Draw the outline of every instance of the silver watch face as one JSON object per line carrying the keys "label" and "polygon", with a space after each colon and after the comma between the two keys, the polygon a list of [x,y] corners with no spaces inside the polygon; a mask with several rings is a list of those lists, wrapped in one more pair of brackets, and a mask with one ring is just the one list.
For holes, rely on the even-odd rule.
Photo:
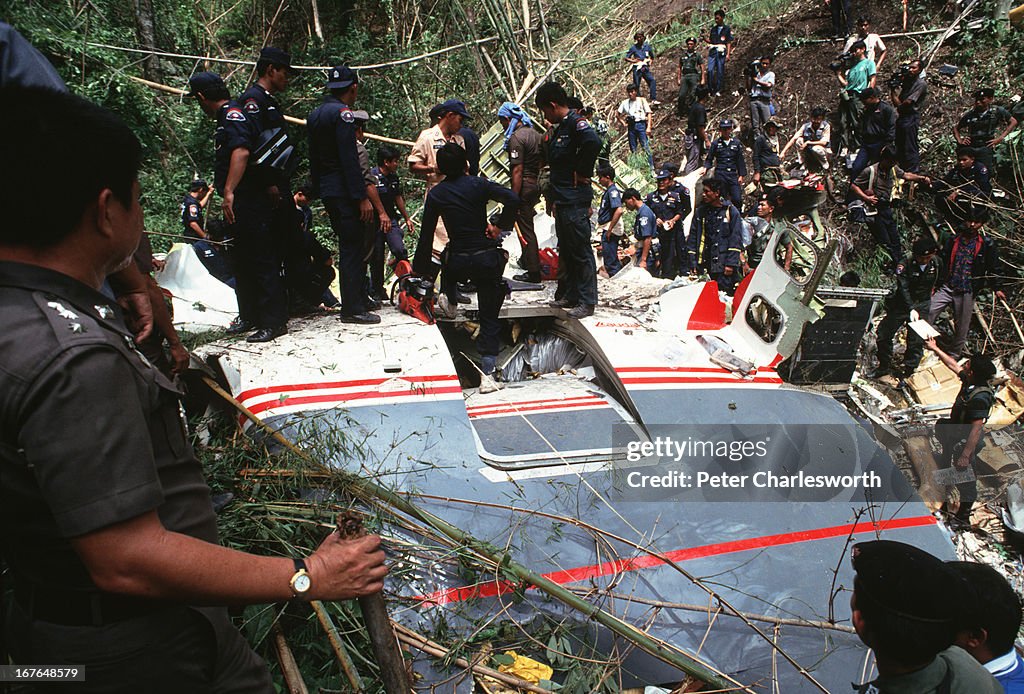
{"label": "silver watch face", "polygon": [[303,573],[295,577],[293,581],[293,587],[296,593],[303,593],[309,590],[311,586],[311,582],[310,578],[307,574]]}

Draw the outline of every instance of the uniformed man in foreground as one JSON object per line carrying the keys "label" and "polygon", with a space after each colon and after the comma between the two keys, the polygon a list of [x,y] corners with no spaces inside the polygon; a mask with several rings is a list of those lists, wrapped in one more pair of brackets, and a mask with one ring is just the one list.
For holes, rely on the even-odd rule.
{"label": "uniformed man in foreground", "polygon": [[541,281],[539,246],[534,223],[536,208],[541,196],[538,180],[543,163],[543,137],[533,126],[532,120],[518,104],[504,102],[498,110],[497,116],[505,132],[505,148],[509,156],[510,188],[519,196],[521,203],[515,219],[522,251],[520,266],[526,271],[513,277],[517,280],[536,283]]}
{"label": "uniformed man in foreground", "polygon": [[228,330],[229,334],[255,331],[246,338],[248,342],[257,343],[268,342],[287,332],[287,299],[281,276],[280,247],[273,234],[272,219],[275,207],[280,204],[274,175],[250,164],[250,155],[259,146],[259,126],[229,94],[221,76],[211,72],[200,72],[189,79],[190,92],[206,115],[217,120],[215,136],[216,150],[215,188],[222,199],[223,220],[230,226],[235,262],[236,295],[239,309],[238,317]]}
{"label": "uniformed man in foreground", "polygon": [[783,178],[782,165],[780,153],[779,123],[774,119],[769,119],[764,125],[761,133],[756,134],[754,143],[752,160],[754,172],[753,182],[761,186],[765,190],[781,182]]}
{"label": "uniformed man in foreground", "polygon": [[[72,665],[84,670],[86,680],[69,686],[76,692],[275,692],[268,670],[231,623],[225,606],[315,599],[342,600],[381,591],[386,570],[378,536],[344,541],[334,532],[308,558],[258,556],[220,546],[209,491],[188,439],[176,388],[140,356],[118,308],[99,290],[105,277],[130,263],[144,227],[137,176],[142,146],[115,115],[77,97],[46,90],[4,88],[0,90],[0,126],[20,135],[1,144],[0,196],[12,216],[0,231],[0,307],[6,322],[0,337],[0,551],[6,560],[14,588],[6,625],[6,642],[14,663]],[[21,179],[46,180],[54,195],[46,206],[27,208],[20,204]]]}
{"label": "uniformed man in foreground", "polygon": [[732,296],[739,279],[743,243],[742,220],[739,210],[724,196],[724,183],[717,178],[703,180],[702,203],[693,214],[687,242],[690,269],[692,273],[703,271],[718,284],[720,290]]}
{"label": "uniformed man in foreground", "polygon": [[[500,247],[502,231],[511,229],[520,204],[520,198],[512,191],[482,177],[468,175],[468,159],[465,150],[457,144],[449,143],[439,149],[436,155],[437,168],[445,178],[429,192],[425,202],[423,217],[423,229],[426,233],[435,226],[439,218],[444,219],[450,238],[444,254],[443,273],[448,276],[446,291],[438,295],[438,315],[450,318],[455,317],[456,298],[455,291],[456,282],[470,281],[476,284],[479,310],[480,330],[477,345],[482,358],[482,372],[489,378],[494,371],[500,347],[500,323],[498,315],[509,288],[502,277],[508,254]],[[431,235],[423,233],[416,250],[417,266],[429,261],[431,250]],[[489,201],[501,202],[503,210],[493,224],[487,220],[487,206]],[[483,392],[493,389],[494,383],[489,379],[480,385]]]}
{"label": "uniformed man in foreground", "polygon": [[536,107],[541,110],[546,120],[555,126],[547,137],[547,159],[550,169],[550,181],[547,202],[550,208],[554,208],[555,228],[559,244],[560,275],[564,266],[564,280],[560,280],[559,297],[552,303],[557,307],[568,308],[570,317],[581,318],[592,315],[597,302],[596,260],[591,244],[591,229],[589,209],[593,196],[591,181],[601,141],[589,123],[567,105],[568,97],[563,87],[556,82],[547,82],[538,89],[535,98]]}
{"label": "uniformed man in foreground", "polygon": [[854,687],[859,694],[1001,694],[1003,688],[972,656],[953,644],[961,612],[970,599],[970,587],[941,560],[916,547],[895,541],[876,540],[855,544],[852,551],[852,564],[855,572],[854,587],[850,601],[852,623],[861,641],[873,650],[879,675],[875,680]]}
{"label": "uniformed man in foreground", "polygon": [[994,147],[1001,142],[1018,124],[1017,120],[1006,108],[994,104],[994,90],[990,88],[980,88],[973,93],[974,106],[962,116],[954,127],[954,136],[959,144],[974,147],[976,159],[992,171],[994,167]]}
{"label": "uniformed man in foreground", "polygon": [[367,301],[364,227],[377,218],[367,192],[367,186],[359,160],[356,117],[352,108],[357,99],[359,83],[356,73],[346,66],[336,66],[329,71],[326,86],[329,91],[322,104],[311,113],[307,120],[311,175],[314,194],[322,199],[333,229],[339,240],[338,268],[342,303],[340,318],[342,322],[360,324],[380,323],[380,316],[368,310]]}
{"label": "uniformed man in foreground", "polygon": [[670,171],[666,169],[660,169],[656,174],[657,189],[646,196],[645,203],[654,213],[657,219],[656,230],[659,241],[659,276],[668,279],[675,279],[680,269],[680,260],[684,238],[682,220],[692,211],[688,190],[682,193],[674,188],[675,182]]}
{"label": "uniformed man in foreground", "polygon": [[[881,378],[891,373],[893,344],[898,330],[909,321],[927,316],[931,297],[938,286],[943,273],[942,261],[938,256],[938,245],[929,235],[916,240],[913,244],[911,254],[902,259],[896,266],[896,286],[886,301],[886,313],[877,329],[877,346],[878,368],[868,377]],[[900,378],[908,377],[915,372],[924,351],[924,341],[916,332],[908,327],[907,332],[907,345],[903,361],[903,369],[896,375]]]}
{"label": "uniformed man in foreground", "polygon": [[947,222],[956,223],[965,220],[973,206],[983,203],[992,198],[992,187],[988,168],[976,160],[975,148],[965,145],[959,145],[957,149],[957,164],[935,185],[935,207]]}
{"label": "uniformed man in foreground", "polygon": [[733,136],[735,125],[733,119],[722,119],[719,124],[720,136],[713,141],[709,149],[704,166],[708,170],[714,167],[714,178],[723,183],[723,191],[737,208],[742,207],[742,187],[747,171],[744,155],[744,148],[739,139]]}

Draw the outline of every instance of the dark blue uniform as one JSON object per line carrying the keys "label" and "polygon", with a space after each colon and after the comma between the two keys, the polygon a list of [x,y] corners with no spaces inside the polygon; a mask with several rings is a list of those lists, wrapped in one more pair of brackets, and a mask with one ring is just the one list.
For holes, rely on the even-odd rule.
{"label": "dark blue uniform", "polygon": [[744,147],[738,139],[732,136],[727,141],[723,141],[721,137],[715,139],[712,143],[705,162],[705,169],[715,168],[715,178],[722,181],[726,184],[728,197],[738,209],[742,204],[742,192],[738,177],[748,175],[744,157]]}
{"label": "dark blue uniform", "polygon": [[674,279],[678,273],[680,265],[680,252],[683,240],[683,225],[682,221],[691,210],[689,193],[683,186],[683,193],[673,188],[664,193],[656,191],[649,193],[644,201],[656,216],[658,220],[666,221],[678,215],[678,219],[670,228],[658,227],[657,232],[660,244],[660,274],[662,278]]}
{"label": "dark blue uniform", "polygon": [[480,139],[476,132],[467,126],[462,126],[458,132],[463,138],[467,155],[469,175],[475,176],[479,174],[480,169],[481,147]]}
{"label": "dark blue uniform", "polygon": [[[235,221],[230,230],[234,243],[236,291],[240,319],[262,329],[276,329],[284,326],[287,321],[287,304],[280,274],[281,264],[271,228],[271,218],[274,202],[267,193],[267,188],[274,182],[259,171],[250,168],[246,170],[235,191],[234,209]],[[232,151],[243,147],[251,152],[256,148],[260,131],[256,122],[248,117],[237,101],[228,100],[217,113],[215,176],[215,188],[223,197]]]}
{"label": "dark blue uniform", "polygon": [[592,306],[597,304],[596,260],[590,244],[591,230],[588,210],[593,196],[590,180],[602,142],[588,122],[573,110],[569,110],[565,118],[549,133],[547,141],[547,158],[550,168],[548,201],[555,206],[555,228],[559,243],[560,275],[556,297],[565,299],[573,304]]}
{"label": "dark blue uniform", "polygon": [[[636,260],[637,264],[641,262],[643,242],[647,239],[653,239],[657,230],[657,215],[644,203],[636,212],[634,220],[633,232],[634,236],[639,243],[639,248],[637,249]],[[656,261],[655,255],[652,250],[648,255],[645,269],[652,272],[655,269]]]}
{"label": "dark blue uniform", "polygon": [[[743,240],[741,216],[737,208],[724,199],[721,208],[706,204],[699,206],[693,216],[687,242],[691,269],[706,271],[711,279],[716,281],[720,289],[731,295],[739,279],[740,256]],[[732,273],[728,276],[724,272],[726,267],[732,267]]]}
{"label": "dark blue uniform", "polygon": [[[430,190],[424,202],[423,230],[435,228],[439,217],[443,220],[449,239],[445,255],[444,274],[449,276],[446,286],[451,304],[455,304],[455,283],[459,281],[472,281],[477,287],[481,332],[477,342],[481,355],[497,355],[499,351],[500,324],[498,316],[507,291],[507,286],[501,277],[508,257],[500,246],[500,240],[486,237],[488,201],[502,202],[503,209],[495,225],[502,229],[511,229],[521,200],[514,192],[486,179],[476,176],[460,176],[455,178],[446,178]],[[421,233],[416,253],[417,266],[430,265],[432,251],[432,234]]]}
{"label": "dark blue uniform", "polygon": [[181,206],[181,217],[184,230],[184,237],[190,242],[201,240],[201,238],[194,230],[191,225],[194,221],[201,228],[205,229],[203,211],[200,201],[190,193],[184,196]]}
{"label": "dark blue uniform", "polygon": [[[619,237],[612,233],[611,228],[601,234],[602,259],[606,271],[610,277],[616,274],[622,267],[618,257]],[[604,192],[598,210],[597,221],[599,225],[607,225],[611,221],[615,209],[622,207],[621,192],[613,182]]]}
{"label": "dark blue uniform", "polygon": [[[639,94],[639,87],[641,78],[647,83],[652,101],[657,101],[657,91],[656,80],[651,70],[651,62],[646,63],[639,63],[633,64],[632,69],[633,83]],[[645,41],[642,45],[632,44],[627,52],[626,58],[634,58],[641,61],[648,60],[652,61],[654,57],[654,53],[653,49],[649,43]]]}
{"label": "dark blue uniform", "polygon": [[[992,197],[992,189],[989,168],[979,161],[975,161],[971,168],[965,171],[958,166],[952,168],[936,187],[936,207],[943,216],[952,220],[964,220],[970,209],[972,203],[983,202]],[[952,202],[948,198],[953,192],[957,193],[955,198]]]}
{"label": "dark blue uniform", "polygon": [[716,24],[711,29],[709,35],[709,51],[707,65],[707,85],[711,94],[725,92],[725,80],[726,46],[734,40],[729,26],[724,24],[720,26]]}
{"label": "dark blue uniform", "polygon": [[366,264],[363,253],[363,228],[359,214],[360,202],[367,197],[364,177],[360,166],[356,142],[356,127],[351,108],[332,95],[328,95],[320,106],[312,112],[307,120],[312,183],[315,195],[322,198],[333,228],[339,239],[338,265],[342,298],[342,314],[349,316],[366,313],[364,284],[366,276]]}
{"label": "dark blue uniform", "polygon": [[[923,267],[910,254],[897,264],[895,272],[897,285],[886,301],[886,313],[877,330],[877,353],[880,371],[888,370],[891,362],[893,341],[899,328],[909,320],[911,310],[916,310],[923,317],[927,317],[932,294],[938,288],[943,272],[943,263],[938,255],[933,256]],[[915,371],[923,355],[924,342],[916,332],[908,328],[903,375],[908,376]]]}

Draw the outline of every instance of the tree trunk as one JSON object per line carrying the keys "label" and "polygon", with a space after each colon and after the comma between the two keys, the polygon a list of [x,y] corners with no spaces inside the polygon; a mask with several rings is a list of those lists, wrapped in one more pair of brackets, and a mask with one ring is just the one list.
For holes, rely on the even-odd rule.
{"label": "tree trunk", "polygon": [[[153,51],[157,50],[155,38],[155,14],[152,0],[133,0],[136,19],[136,29],[141,47]],[[163,82],[159,58],[155,55],[149,55],[144,62],[144,76],[151,81]]]}

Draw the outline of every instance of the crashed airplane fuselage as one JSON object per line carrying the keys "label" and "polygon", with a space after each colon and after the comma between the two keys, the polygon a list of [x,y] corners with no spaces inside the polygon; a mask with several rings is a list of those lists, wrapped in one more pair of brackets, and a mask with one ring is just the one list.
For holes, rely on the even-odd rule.
{"label": "crashed airplane fuselage", "polygon": [[[774,368],[796,349],[802,327],[817,316],[813,300],[817,255],[800,272],[786,273],[774,238],[760,267],[745,279],[729,306],[709,281],[670,288],[640,271],[601,283],[602,302],[594,316],[577,321],[544,304],[544,292],[515,292],[503,309],[507,348],[499,361],[508,383],[496,393],[479,393],[473,343],[474,313],[470,305],[456,320],[428,326],[387,306],[379,326],[348,326],[327,315],[292,322],[288,335],[258,349],[230,340],[208,345],[203,352],[223,373],[234,397],[270,426],[305,440],[343,435],[345,444],[332,463],[409,495],[414,503],[481,540],[506,549],[514,559],[662,640],[696,655],[747,685],[766,689],[774,677],[783,691],[813,691],[815,687],[773,648],[772,641],[830,690],[841,691],[873,674],[868,651],[849,629],[850,543],[880,537],[901,540],[952,559],[952,545],[883,448],[831,396],[785,384]],[[393,553],[399,570],[388,591],[405,606],[395,617],[428,634],[439,624],[467,633],[484,619],[529,623],[540,614],[564,618],[569,608],[492,572],[472,575],[440,550],[433,560]],[[622,685],[679,682],[681,673],[638,650],[620,648]],[[605,653],[613,652],[615,637],[578,614],[579,633]],[[719,608],[709,589],[744,613],[776,619],[754,622],[764,634]],[[394,529],[393,537],[416,541],[407,530]]]}

